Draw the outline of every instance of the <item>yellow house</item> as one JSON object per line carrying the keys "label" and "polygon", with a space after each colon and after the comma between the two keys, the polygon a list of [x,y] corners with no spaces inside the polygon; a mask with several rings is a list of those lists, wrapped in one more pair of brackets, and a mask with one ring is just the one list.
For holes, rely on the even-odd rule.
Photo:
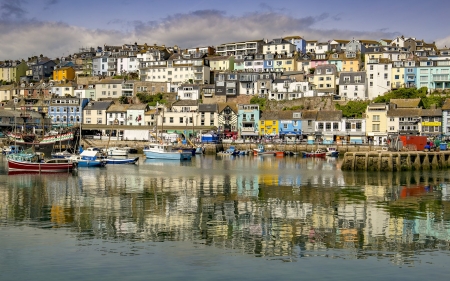
{"label": "yellow house", "polygon": [[402,88],[406,85],[404,83],[405,79],[404,74],[405,76],[405,69],[403,66],[399,66],[397,67],[393,66],[391,72],[392,70],[391,77],[391,89],[397,89]]}
{"label": "yellow house", "polygon": [[342,71],[345,72],[356,72],[360,70],[362,66],[361,58],[361,54],[359,52],[357,53],[346,53],[344,59],[343,57],[342,66]]}
{"label": "yellow house", "polygon": [[382,145],[387,138],[387,119],[388,105],[384,103],[372,103],[367,106],[365,114],[366,118],[366,133],[369,140],[375,145]]}
{"label": "yellow house", "polygon": [[297,63],[295,58],[296,56],[292,54],[283,55],[279,54],[278,55],[274,57],[274,61],[273,66],[274,69],[281,69],[284,71],[296,71],[297,69]]}
{"label": "yellow house", "polygon": [[8,61],[1,65],[0,66],[0,80],[8,82],[18,82],[20,81],[20,77],[25,75],[28,68],[26,62],[22,61]]}
{"label": "yellow house", "polygon": [[263,136],[268,135],[274,136],[279,134],[279,123],[278,112],[271,111],[267,111],[262,113],[259,121],[259,135]]}
{"label": "yellow house", "polygon": [[216,70],[223,71],[225,70],[232,71],[234,70],[234,66],[235,58],[234,56],[210,56],[212,57],[208,57],[210,65],[210,70],[214,71]]}
{"label": "yellow house", "polygon": [[383,58],[383,53],[377,52],[367,52],[365,55],[365,62],[364,66],[366,71],[367,69],[367,64],[370,62],[368,61],[378,60],[382,58]]}
{"label": "yellow house", "polygon": [[316,91],[318,95],[331,95],[336,93],[336,85],[337,69],[336,65],[330,64],[326,64],[324,65],[320,65],[316,67],[314,74],[313,79]]}
{"label": "yellow house", "polygon": [[53,72],[53,80],[58,81],[62,81],[66,80],[73,81],[75,78],[75,70],[71,67],[63,67],[61,68],[55,69]]}

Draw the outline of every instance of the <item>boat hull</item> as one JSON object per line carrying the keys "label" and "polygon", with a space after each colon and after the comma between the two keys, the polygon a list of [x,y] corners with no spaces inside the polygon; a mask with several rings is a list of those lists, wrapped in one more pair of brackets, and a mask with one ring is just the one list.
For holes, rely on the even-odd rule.
{"label": "boat hull", "polygon": [[119,159],[110,158],[106,158],[106,164],[110,165],[111,164],[136,164],[138,162],[139,158],[140,157],[134,157],[136,158]]}
{"label": "boat hull", "polygon": [[72,171],[74,167],[74,163],[38,163],[18,161],[12,159],[8,159],[8,171],[25,171],[30,172],[47,173],[64,172],[68,172]]}
{"label": "boat hull", "polygon": [[79,160],[77,161],[78,167],[104,167],[106,165],[106,161],[100,160]]}

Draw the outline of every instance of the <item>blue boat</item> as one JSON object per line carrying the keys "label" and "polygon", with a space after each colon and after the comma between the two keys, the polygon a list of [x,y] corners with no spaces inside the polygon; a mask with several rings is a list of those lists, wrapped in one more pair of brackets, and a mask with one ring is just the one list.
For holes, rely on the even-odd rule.
{"label": "blue boat", "polygon": [[230,156],[239,155],[239,151],[237,150],[236,150],[235,146],[230,146],[227,150],[223,151],[217,153],[217,155],[228,156],[226,155]]}
{"label": "blue boat", "polygon": [[68,158],[77,163],[78,167],[104,167],[106,164],[106,160],[102,158],[100,152],[96,151],[89,151],[87,150],[82,152],[78,155],[73,155]]}
{"label": "blue boat", "polygon": [[130,158],[126,158],[122,159],[116,158],[109,158],[109,157],[104,160],[106,160],[106,164],[136,164],[138,162],[139,158],[140,157]]}
{"label": "blue boat", "polygon": [[157,159],[180,160],[191,160],[192,154],[191,152],[184,152],[181,150],[173,150],[173,146],[168,144],[152,143],[151,143],[143,149],[144,155],[145,153],[146,158],[151,159]]}

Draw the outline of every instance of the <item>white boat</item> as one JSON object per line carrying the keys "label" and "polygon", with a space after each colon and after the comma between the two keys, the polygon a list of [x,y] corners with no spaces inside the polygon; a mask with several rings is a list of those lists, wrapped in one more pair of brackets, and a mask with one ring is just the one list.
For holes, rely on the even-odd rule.
{"label": "white boat", "polygon": [[184,152],[181,150],[173,150],[173,146],[168,144],[152,143],[151,143],[143,149],[143,153],[144,153],[147,159],[159,159],[182,160],[190,160],[192,156],[192,152]]}
{"label": "white boat", "polygon": [[118,156],[122,156],[127,157],[128,155],[128,150],[117,147],[110,147],[106,149],[105,148],[104,153],[108,156],[114,156],[112,157]]}

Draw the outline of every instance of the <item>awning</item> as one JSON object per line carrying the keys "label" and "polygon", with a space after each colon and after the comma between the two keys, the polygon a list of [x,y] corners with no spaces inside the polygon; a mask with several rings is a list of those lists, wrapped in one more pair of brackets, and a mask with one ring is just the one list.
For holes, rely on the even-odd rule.
{"label": "awning", "polygon": [[280,135],[300,135],[302,134],[301,131],[282,131],[281,130]]}

